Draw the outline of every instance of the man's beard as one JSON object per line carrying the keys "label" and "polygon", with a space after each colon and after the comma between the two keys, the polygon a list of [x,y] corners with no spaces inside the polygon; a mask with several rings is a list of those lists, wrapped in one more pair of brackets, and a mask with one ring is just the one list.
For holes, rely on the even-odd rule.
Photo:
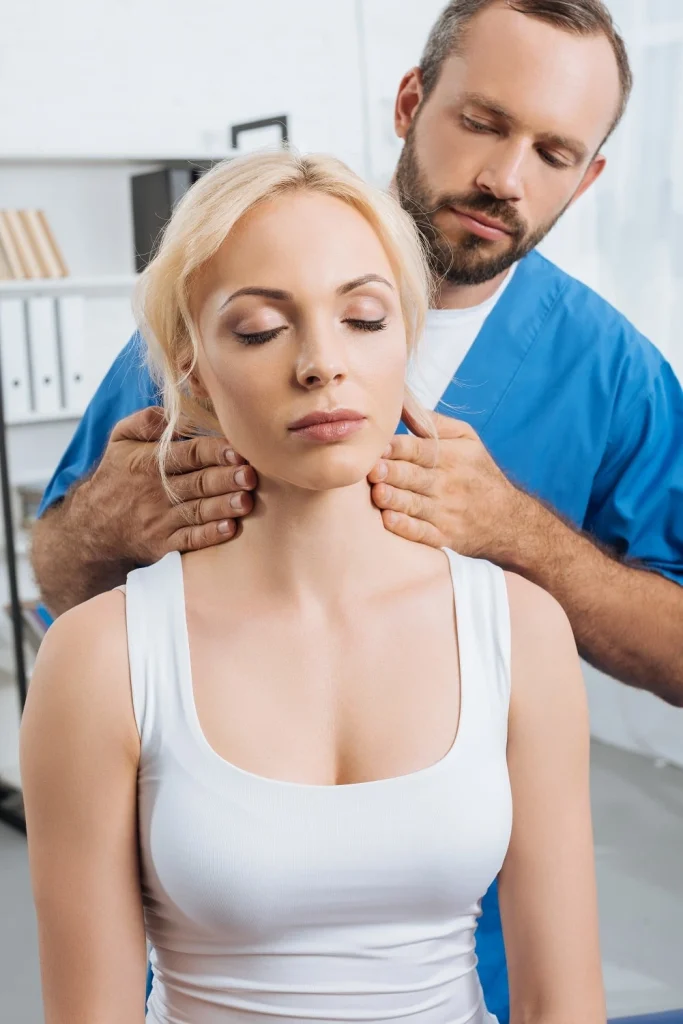
{"label": "man's beard", "polygon": [[[563,213],[564,209],[550,222],[533,231],[529,230],[512,203],[479,190],[466,193],[434,196],[430,193],[417,158],[413,123],[407,136],[397,167],[395,179],[399,201],[413,219],[425,243],[432,273],[437,278],[454,285],[477,285],[493,279],[526,255],[545,237]],[[488,250],[494,244],[474,234],[467,235],[464,240],[456,244],[451,243],[433,222],[434,217],[443,207],[453,207],[464,213],[480,213],[501,223],[509,233],[510,245],[503,251],[489,255]]]}

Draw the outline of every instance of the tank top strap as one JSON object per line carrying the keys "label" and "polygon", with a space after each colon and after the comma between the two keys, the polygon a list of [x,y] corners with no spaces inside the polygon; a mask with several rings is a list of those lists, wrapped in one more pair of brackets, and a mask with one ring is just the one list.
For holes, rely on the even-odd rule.
{"label": "tank top strap", "polygon": [[129,659],[133,706],[143,754],[149,754],[159,749],[164,735],[164,743],[186,720],[187,689],[192,686],[187,637],[181,555],[173,551],[153,565],[137,569],[128,574],[126,586],[126,613]]}
{"label": "tank top strap", "polygon": [[511,684],[511,639],[510,614],[506,582],[503,570],[487,561],[463,556],[449,549],[444,549],[449,559],[454,588],[460,658],[463,711],[474,712],[481,722],[499,721],[507,733]]}

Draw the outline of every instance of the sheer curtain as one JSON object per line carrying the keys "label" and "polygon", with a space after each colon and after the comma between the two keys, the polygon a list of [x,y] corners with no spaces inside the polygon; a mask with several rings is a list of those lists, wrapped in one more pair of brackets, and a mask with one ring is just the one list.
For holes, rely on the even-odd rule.
{"label": "sheer curtain", "polygon": [[[625,119],[607,146],[608,166],[601,180],[565,216],[542,247],[548,256],[569,272],[587,283],[621,310],[666,355],[683,382],[683,0],[607,0],[627,42],[635,77],[634,91]],[[586,666],[594,735],[619,745],[683,765],[683,711],[670,708],[651,696],[619,685]]]}

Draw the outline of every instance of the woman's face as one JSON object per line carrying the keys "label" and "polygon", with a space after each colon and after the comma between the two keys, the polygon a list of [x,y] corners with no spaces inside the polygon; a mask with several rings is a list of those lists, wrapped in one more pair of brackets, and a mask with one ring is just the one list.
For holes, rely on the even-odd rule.
{"label": "woman's face", "polygon": [[200,383],[210,398],[224,434],[239,453],[255,466],[261,476],[318,491],[352,484],[366,477],[396,428],[403,404],[406,355],[406,336],[396,280],[382,245],[366,218],[344,202],[318,194],[295,192],[265,203],[243,218],[201,275],[194,297],[194,313],[201,341],[197,367]]}

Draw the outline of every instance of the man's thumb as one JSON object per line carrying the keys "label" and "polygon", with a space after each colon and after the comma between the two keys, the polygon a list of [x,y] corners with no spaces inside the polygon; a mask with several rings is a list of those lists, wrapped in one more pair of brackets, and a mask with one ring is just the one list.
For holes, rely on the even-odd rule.
{"label": "man's thumb", "polygon": [[167,424],[164,408],[153,406],[141,409],[117,423],[111,435],[110,441],[130,440],[142,442],[153,442],[159,440]]}

